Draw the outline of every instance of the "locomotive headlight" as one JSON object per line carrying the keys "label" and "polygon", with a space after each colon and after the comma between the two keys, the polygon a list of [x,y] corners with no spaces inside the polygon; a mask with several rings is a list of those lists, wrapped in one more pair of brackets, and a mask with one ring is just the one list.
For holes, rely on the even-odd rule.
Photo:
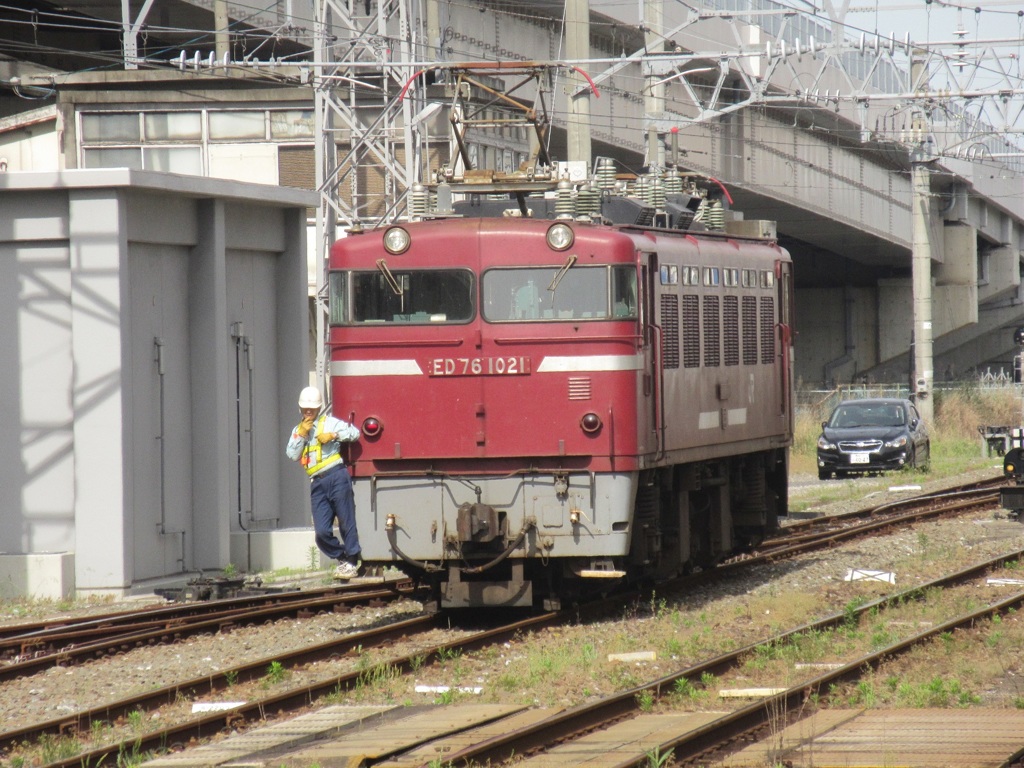
{"label": "locomotive headlight", "polygon": [[574,239],[574,232],[569,226],[563,223],[555,223],[547,230],[546,237],[547,244],[554,250],[559,251],[565,250],[572,246]]}
{"label": "locomotive headlight", "polygon": [[593,434],[600,430],[602,423],[601,418],[595,413],[591,412],[584,415],[580,421],[581,430],[589,434]]}
{"label": "locomotive headlight", "polygon": [[362,424],[362,433],[368,437],[375,437],[381,434],[383,430],[383,426],[379,420],[373,417],[367,417]]}
{"label": "locomotive headlight", "polygon": [[1009,475],[1013,475],[1016,469],[1015,465],[1011,462],[1004,463],[1004,474]]}
{"label": "locomotive headlight", "polygon": [[390,253],[396,255],[404,253],[409,248],[411,241],[409,233],[401,227],[391,227],[384,232],[383,239],[383,243],[386,250]]}

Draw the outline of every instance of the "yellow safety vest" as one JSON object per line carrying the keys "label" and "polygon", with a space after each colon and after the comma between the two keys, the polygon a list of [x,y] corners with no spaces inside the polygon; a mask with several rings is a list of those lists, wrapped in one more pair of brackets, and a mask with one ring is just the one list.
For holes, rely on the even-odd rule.
{"label": "yellow safety vest", "polygon": [[[319,473],[326,468],[343,461],[340,451],[324,458],[321,443],[314,437],[308,437],[301,461],[306,470],[307,474],[311,477]],[[320,434],[324,428],[327,413],[321,415],[316,425],[316,433]]]}

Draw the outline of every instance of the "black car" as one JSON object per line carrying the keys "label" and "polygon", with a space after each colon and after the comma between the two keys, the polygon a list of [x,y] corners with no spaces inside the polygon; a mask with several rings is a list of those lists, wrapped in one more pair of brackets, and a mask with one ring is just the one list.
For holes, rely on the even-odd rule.
{"label": "black car", "polygon": [[930,443],[927,430],[913,402],[905,399],[885,398],[848,400],[841,402],[833,411],[828,421],[822,423],[822,433],[817,442],[818,479],[828,480],[834,472],[839,479],[850,474],[874,473],[911,467],[926,469],[930,458]]}

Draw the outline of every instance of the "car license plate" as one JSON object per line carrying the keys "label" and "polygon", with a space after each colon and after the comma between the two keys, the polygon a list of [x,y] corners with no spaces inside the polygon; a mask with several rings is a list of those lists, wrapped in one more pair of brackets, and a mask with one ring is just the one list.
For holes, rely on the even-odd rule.
{"label": "car license plate", "polygon": [[850,464],[869,464],[869,453],[865,452],[859,452],[850,454]]}

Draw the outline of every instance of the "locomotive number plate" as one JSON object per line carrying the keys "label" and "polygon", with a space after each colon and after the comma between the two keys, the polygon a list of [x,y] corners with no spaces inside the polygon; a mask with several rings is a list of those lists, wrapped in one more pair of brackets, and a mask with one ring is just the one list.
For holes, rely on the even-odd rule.
{"label": "locomotive number plate", "polygon": [[530,373],[530,357],[476,357],[474,358],[436,358],[428,361],[427,368],[429,376],[478,376],[501,375],[526,375]]}
{"label": "locomotive number plate", "polygon": [[869,453],[863,452],[859,452],[850,454],[850,464],[866,464],[870,463]]}

